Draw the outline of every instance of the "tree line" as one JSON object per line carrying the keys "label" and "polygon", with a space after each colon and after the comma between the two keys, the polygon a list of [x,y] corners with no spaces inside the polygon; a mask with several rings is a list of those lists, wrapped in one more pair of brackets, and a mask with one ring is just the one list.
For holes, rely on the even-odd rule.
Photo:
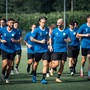
{"label": "tree line", "polygon": [[[45,13],[56,12],[57,11],[62,12],[63,10],[64,4],[64,0],[7,0],[8,2],[8,12],[11,13],[37,13],[35,12]],[[66,11],[90,11],[90,0],[66,0]],[[6,4],[6,0],[0,0],[0,13],[5,13],[6,11],[5,12]]]}

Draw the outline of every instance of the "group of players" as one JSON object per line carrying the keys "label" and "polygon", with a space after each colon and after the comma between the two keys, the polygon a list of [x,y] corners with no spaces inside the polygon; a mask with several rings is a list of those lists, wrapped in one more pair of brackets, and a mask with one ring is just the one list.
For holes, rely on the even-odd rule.
{"label": "group of players", "polygon": [[[26,34],[24,38],[24,41],[27,47],[27,56],[28,60],[27,71],[29,74],[31,65],[32,65],[32,73],[33,77],[32,78],[32,82],[35,83],[37,82],[37,70],[40,59],[43,63],[42,74],[42,78],[41,83],[43,84],[47,84],[46,76],[49,77],[49,73],[51,75],[53,75],[53,72],[57,70],[57,67],[59,67],[56,79],[56,82],[62,82],[62,80],[60,78],[63,72],[65,63],[68,56],[69,62],[70,74],[73,76],[76,72],[76,66],[79,53],[81,47],[82,57],[81,64],[80,76],[83,77],[84,77],[84,67],[87,57],[88,57],[89,64],[88,65],[88,79],[90,79],[90,16],[89,14],[86,18],[87,20],[88,21],[79,28],[78,27],[78,23],[75,21],[71,21],[69,24],[69,28],[64,28],[64,23],[62,18],[59,18],[57,21],[57,27],[55,24],[51,24],[48,28],[46,27],[47,19],[47,18],[43,16],[39,18],[39,24],[38,28],[35,24],[32,25],[31,30],[31,31]],[[21,29],[20,31],[18,27],[19,23],[18,22],[11,18],[9,18],[7,22],[3,19],[0,20],[0,35],[1,37],[0,42],[0,46],[2,58],[2,73],[1,80],[7,82],[5,83],[9,83],[9,78],[10,72],[12,76],[14,73],[14,60],[16,56],[16,61],[15,70],[18,75],[19,71],[18,68],[20,61],[21,57],[21,53],[22,51],[20,42],[22,41],[22,34]],[[81,44],[81,46],[79,45]]]}

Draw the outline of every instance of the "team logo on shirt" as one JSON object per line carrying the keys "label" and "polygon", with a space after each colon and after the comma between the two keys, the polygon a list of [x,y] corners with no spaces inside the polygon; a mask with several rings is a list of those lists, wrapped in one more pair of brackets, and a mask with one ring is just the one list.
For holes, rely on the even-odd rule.
{"label": "team logo on shirt", "polygon": [[42,36],[42,33],[40,31],[40,36]]}
{"label": "team logo on shirt", "polygon": [[15,34],[12,34],[12,38],[14,35]]}
{"label": "team logo on shirt", "polygon": [[45,33],[48,34],[48,32]]}
{"label": "team logo on shirt", "polygon": [[58,36],[58,33],[56,33],[56,36]]}
{"label": "team logo on shirt", "polygon": [[66,34],[67,33],[63,33],[64,37]]}
{"label": "team logo on shirt", "polygon": [[76,35],[76,32],[72,33],[75,35]]}
{"label": "team logo on shirt", "polygon": [[88,29],[88,28],[85,29],[87,33]]}
{"label": "team logo on shirt", "polygon": [[6,37],[6,33],[4,33],[4,37]]}

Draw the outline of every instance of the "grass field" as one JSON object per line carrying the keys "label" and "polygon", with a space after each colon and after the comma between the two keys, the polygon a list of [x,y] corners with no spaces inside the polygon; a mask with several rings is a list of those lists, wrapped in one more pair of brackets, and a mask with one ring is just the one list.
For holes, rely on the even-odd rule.
{"label": "grass field", "polygon": [[[86,62],[85,69],[85,77],[83,78],[82,79],[79,75],[80,67],[81,55],[79,55],[79,57],[77,67],[77,74],[72,77],[71,75],[70,77],[68,65],[68,59],[65,65],[65,68],[63,74],[61,78],[64,81],[61,83],[57,83],[56,84],[55,79],[57,75],[57,73],[53,74],[55,75],[49,78],[47,78],[48,82],[48,84],[44,85],[43,86],[40,82],[42,77],[41,78],[42,74],[41,76],[42,66],[42,62],[40,62],[37,73],[38,73],[37,76],[37,83],[32,83],[32,77],[29,73],[28,75],[26,71],[27,63],[27,58],[26,49],[24,48],[23,50],[21,62],[19,68],[20,74],[16,75],[16,73],[14,76],[10,76],[10,83],[8,84],[2,84],[0,80],[0,90],[90,90],[90,81],[87,80],[87,72],[88,66],[87,68],[88,62],[88,61]],[[1,74],[1,61],[0,62],[0,76]],[[1,60],[1,56],[0,59]]]}

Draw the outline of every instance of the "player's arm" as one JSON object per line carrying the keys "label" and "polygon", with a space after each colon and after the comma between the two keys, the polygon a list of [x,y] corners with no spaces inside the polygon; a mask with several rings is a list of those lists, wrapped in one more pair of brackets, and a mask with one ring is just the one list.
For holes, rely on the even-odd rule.
{"label": "player's arm", "polygon": [[41,40],[38,40],[32,37],[29,39],[34,42],[44,44],[45,43],[45,39]]}
{"label": "player's arm", "polygon": [[86,37],[90,37],[90,34],[81,34],[77,33],[76,37],[79,38]]}
{"label": "player's arm", "polygon": [[24,42],[28,48],[31,48],[33,46],[29,44],[28,45],[27,41],[24,40]]}

